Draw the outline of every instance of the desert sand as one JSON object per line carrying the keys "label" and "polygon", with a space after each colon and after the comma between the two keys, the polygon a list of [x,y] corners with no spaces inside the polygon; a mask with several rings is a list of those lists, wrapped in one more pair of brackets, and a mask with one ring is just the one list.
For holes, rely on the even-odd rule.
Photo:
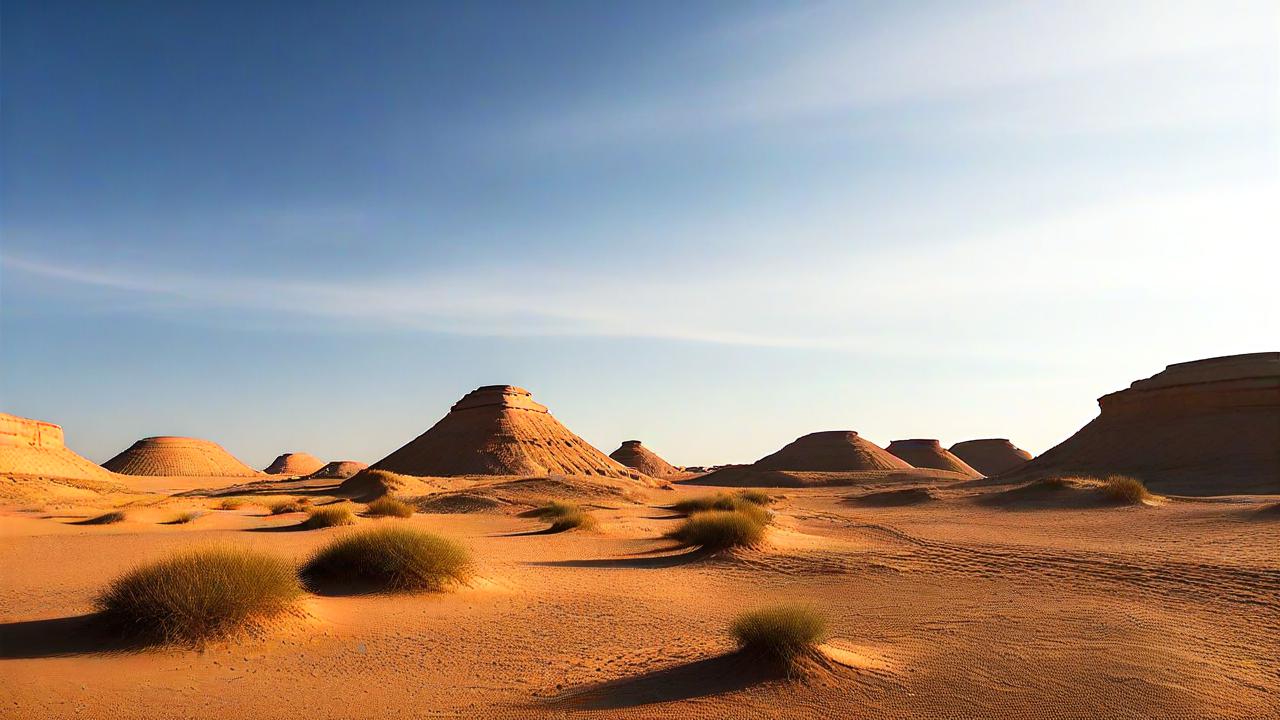
{"label": "desert sand", "polygon": [[[1159,485],[1166,467],[1159,456],[1144,456],[1153,492],[1122,500],[1113,491],[1105,453],[1083,453],[1099,472],[1062,475],[1014,472],[989,478],[933,468],[915,468],[850,430],[809,434],[757,462],[671,482],[627,470],[577,438],[516,387],[492,385],[467,396],[434,428],[381,463],[345,478],[211,475],[115,475],[73,455],[51,424],[6,416],[0,441],[0,558],[0,716],[17,718],[442,717],[565,718],[1280,718],[1280,496],[1255,492],[1272,468],[1267,453],[1247,452],[1222,475],[1179,464],[1179,495]],[[120,573],[186,548],[220,546],[259,550],[300,564],[331,540],[387,526],[422,528],[463,543],[475,558],[474,575],[448,591],[387,594],[335,590],[306,593],[289,613],[241,633],[195,645],[152,645],[103,626],[94,598]],[[726,629],[739,613],[776,601],[800,602],[826,617],[829,630],[804,673],[789,677],[737,650]],[[665,535],[684,520],[677,503],[738,486],[764,488],[773,515],[761,543],[716,552],[679,545]],[[1223,391],[1250,403],[1250,411],[1179,382],[1138,387],[1139,392],[1198,393],[1191,409],[1231,417],[1235,433],[1278,407],[1232,374]],[[301,511],[270,512],[279,500],[294,499],[302,508],[371,501],[390,493],[417,509],[410,518],[379,518],[357,503],[355,525],[308,529]],[[594,518],[595,526],[553,533],[536,509],[551,500],[573,503]],[[1121,427],[1191,424],[1162,403],[1143,401]],[[396,474],[421,462],[463,472]],[[113,510],[125,514],[119,523],[82,524]],[[569,474],[544,469],[558,462],[591,470]],[[541,467],[537,472],[506,472],[506,464]],[[49,470],[88,477],[49,479]]]}
{"label": "desert sand", "polygon": [[280,454],[263,472],[268,474],[294,476],[300,476],[311,475],[328,466],[325,462],[314,456],[304,452]]}

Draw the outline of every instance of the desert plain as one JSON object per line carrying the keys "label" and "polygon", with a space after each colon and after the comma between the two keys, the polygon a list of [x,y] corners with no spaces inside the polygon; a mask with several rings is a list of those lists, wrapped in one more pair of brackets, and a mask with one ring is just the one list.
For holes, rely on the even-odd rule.
{"label": "desert plain", "polygon": [[[1099,419],[1038,459],[1013,457],[1001,472],[983,472],[930,439],[907,438],[903,459],[851,430],[821,431],[797,439],[752,465],[677,469],[635,440],[607,456],[575,436],[521,388],[491,385],[468,394],[435,426],[368,470],[354,463],[344,472],[315,471],[324,456],[279,459],[271,475],[233,464],[216,444],[170,438],[144,440],[99,468],[63,449],[61,434],[20,419],[0,458],[0,604],[0,716],[17,718],[442,717],[565,718],[1277,718],[1280,710],[1280,353],[1257,354],[1178,365],[1102,400]],[[310,583],[288,609],[199,642],[163,642],[102,623],[98,597],[121,574],[196,547],[261,551],[300,567],[334,540],[391,525],[425,530],[464,545],[472,560],[467,577],[444,588],[406,592]],[[825,623],[801,665],[786,668],[741,648],[729,628],[743,612],[780,603],[804,608]],[[716,549],[682,541],[676,529],[697,513],[681,506],[706,497],[738,499],[745,490],[766,510],[759,539]],[[537,509],[550,502],[571,503],[591,521],[557,532]],[[351,510],[346,524],[315,528],[307,511],[330,506]],[[374,515],[370,502],[395,497],[413,510],[407,518]],[[219,474],[163,474],[206,466]]]}

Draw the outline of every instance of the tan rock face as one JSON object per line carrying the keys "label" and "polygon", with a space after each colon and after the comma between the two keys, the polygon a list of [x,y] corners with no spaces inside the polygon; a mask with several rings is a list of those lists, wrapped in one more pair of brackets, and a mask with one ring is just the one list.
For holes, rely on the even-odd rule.
{"label": "tan rock face", "polygon": [[890,453],[917,468],[928,468],[955,472],[974,477],[981,477],[981,473],[942,447],[937,439],[907,439],[893,441],[886,449]]}
{"label": "tan rock face", "polygon": [[679,469],[669,464],[662,458],[645,446],[638,440],[629,440],[623,442],[620,447],[610,454],[611,458],[626,466],[652,477],[671,477],[682,473]]}
{"label": "tan rock face", "polygon": [[991,477],[1013,470],[1032,458],[1030,453],[1017,447],[1007,439],[999,438],[967,440],[954,444],[949,450],[954,455],[985,476]]}
{"label": "tan rock face", "polygon": [[277,457],[264,471],[268,474],[277,474],[295,476],[309,475],[324,467],[325,463],[318,458],[307,453],[286,453]]}
{"label": "tan rock face", "polygon": [[760,459],[749,467],[758,470],[780,470],[822,472],[856,472],[895,469],[906,469],[912,466],[872,443],[862,438],[854,431],[823,431],[802,436],[777,452]]}
{"label": "tan rock face", "polygon": [[1013,472],[1012,477],[1064,474],[1100,475],[1125,474],[1140,478],[1153,489],[1164,492],[1201,495],[1280,492],[1280,353],[1270,352],[1208,359],[1175,364],[1150,378],[1133,382],[1129,388],[1099,398],[1101,414],[1070,438]]}
{"label": "tan rock face", "polygon": [[128,475],[209,477],[241,477],[256,476],[261,474],[241,462],[216,443],[203,439],[180,437],[162,436],[142,439],[102,465],[110,471]]}
{"label": "tan rock face", "polygon": [[10,476],[60,478],[83,480],[106,480],[112,477],[108,471],[65,447],[63,429],[56,424],[0,413],[0,475]]}
{"label": "tan rock face", "polygon": [[533,401],[528,390],[512,386],[483,386],[465,396],[453,406],[448,414],[422,435],[375,464],[373,468],[420,476],[487,475],[595,475],[611,477],[640,477],[638,473],[612,459],[571,432],[554,418],[545,407]]}

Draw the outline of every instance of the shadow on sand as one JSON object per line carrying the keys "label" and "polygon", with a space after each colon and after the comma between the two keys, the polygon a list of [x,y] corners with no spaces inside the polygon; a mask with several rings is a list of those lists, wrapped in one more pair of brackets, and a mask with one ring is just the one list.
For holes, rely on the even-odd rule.
{"label": "shadow on sand", "polygon": [[[552,561],[534,561],[526,564],[531,566],[573,568],[631,568],[635,569],[658,568],[669,568],[712,557],[715,553],[700,547],[689,549],[686,545],[662,548],[641,552],[628,557],[595,559]],[[656,555],[654,553],[666,553],[675,550],[685,550],[685,553]]]}
{"label": "shadow on sand", "polygon": [[743,690],[757,684],[783,679],[786,675],[769,663],[763,663],[740,652],[699,660],[652,672],[577,689],[547,701],[551,706],[558,709],[604,710],[629,708],[651,704],[692,699]]}
{"label": "shadow on sand", "polygon": [[86,654],[116,654],[136,652],[152,647],[154,643],[122,636],[106,627],[99,614],[86,614],[78,616],[38,620],[13,622],[0,624],[0,659],[27,659],[76,656]]}

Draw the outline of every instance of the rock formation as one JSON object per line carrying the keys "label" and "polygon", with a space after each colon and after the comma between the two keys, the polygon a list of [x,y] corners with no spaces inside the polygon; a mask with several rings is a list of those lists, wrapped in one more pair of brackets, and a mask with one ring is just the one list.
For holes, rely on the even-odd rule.
{"label": "rock formation", "polygon": [[367,464],[355,461],[335,461],[327,464],[312,473],[307,477],[314,479],[346,479],[352,477],[369,466]]}
{"label": "rock formation", "polygon": [[823,431],[802,436],[776,452],[753,463],[750,467],[756,470],[777,470],[823,472],[855,472],[911,468],[909,464],[892,455],[873,443],[862,438],[854,431]]}
{"label": "rock formation", "polygon": [[681,470],[671,465],[655,453],[646,447],[638,440],[626,440],[620,447],[610,454],[611,458],[650,477],[671,477],[682,474]]}
{"label": "rock formation", "polygon": [[65,447],[63,429],[56,424],[0,413],[0,476],[109,481],[115,479],[110,472]]}
{"label": "rock formation", "polygon": [[554,418],[545,407],[533,401],[528,391],[514,386],[496,385],[481,387],[469,393],[455,404],[447,415],[424,433],[370,467],[416,476],[496,475],[589,475],[644,478],[640,474],[615,461],[571,432]]}
{"label": "rock formation", "polygon": [[907,439],[893,441],[885,450],[916,468],[928,468],[955,472],[975,478],[981,477],[981,473],[942,447],[937,439]]}
{"label": "rock formation", "polygon": [[305,476],[315,472],[326,464],[315,456],[305,453],[286,453],[279,456],[264,470],[267,474],[296,476]]}
{"label": "rock formation", "polygon": [[954,444],[950,449],[951,453],[985,476],[992,477],[1016,468],[1032,458],[1031,454],[1012,444],[1008,439],[991,438],[965,441]]}
{"label": "rock formation", "polygon": [[261,474],[238,460],[219,445],[211,441],[194,438],[164,436],[143,438],[102,465],[109,470],[126,475],[209,477],[244,477],[257,476]]}
{"label": "rock formation", "polygon": [[1151,489],[1168,493],[1203,495],[1242,493],[1280,493],[1280,351],[1205,359],[1175,364],[1147,379],[1134,381],[1129,388],[1100,397],[1100,415],[1068,439],[1007,475],[1013,480],[1053,475],[1129,475],[1144,481]]}

